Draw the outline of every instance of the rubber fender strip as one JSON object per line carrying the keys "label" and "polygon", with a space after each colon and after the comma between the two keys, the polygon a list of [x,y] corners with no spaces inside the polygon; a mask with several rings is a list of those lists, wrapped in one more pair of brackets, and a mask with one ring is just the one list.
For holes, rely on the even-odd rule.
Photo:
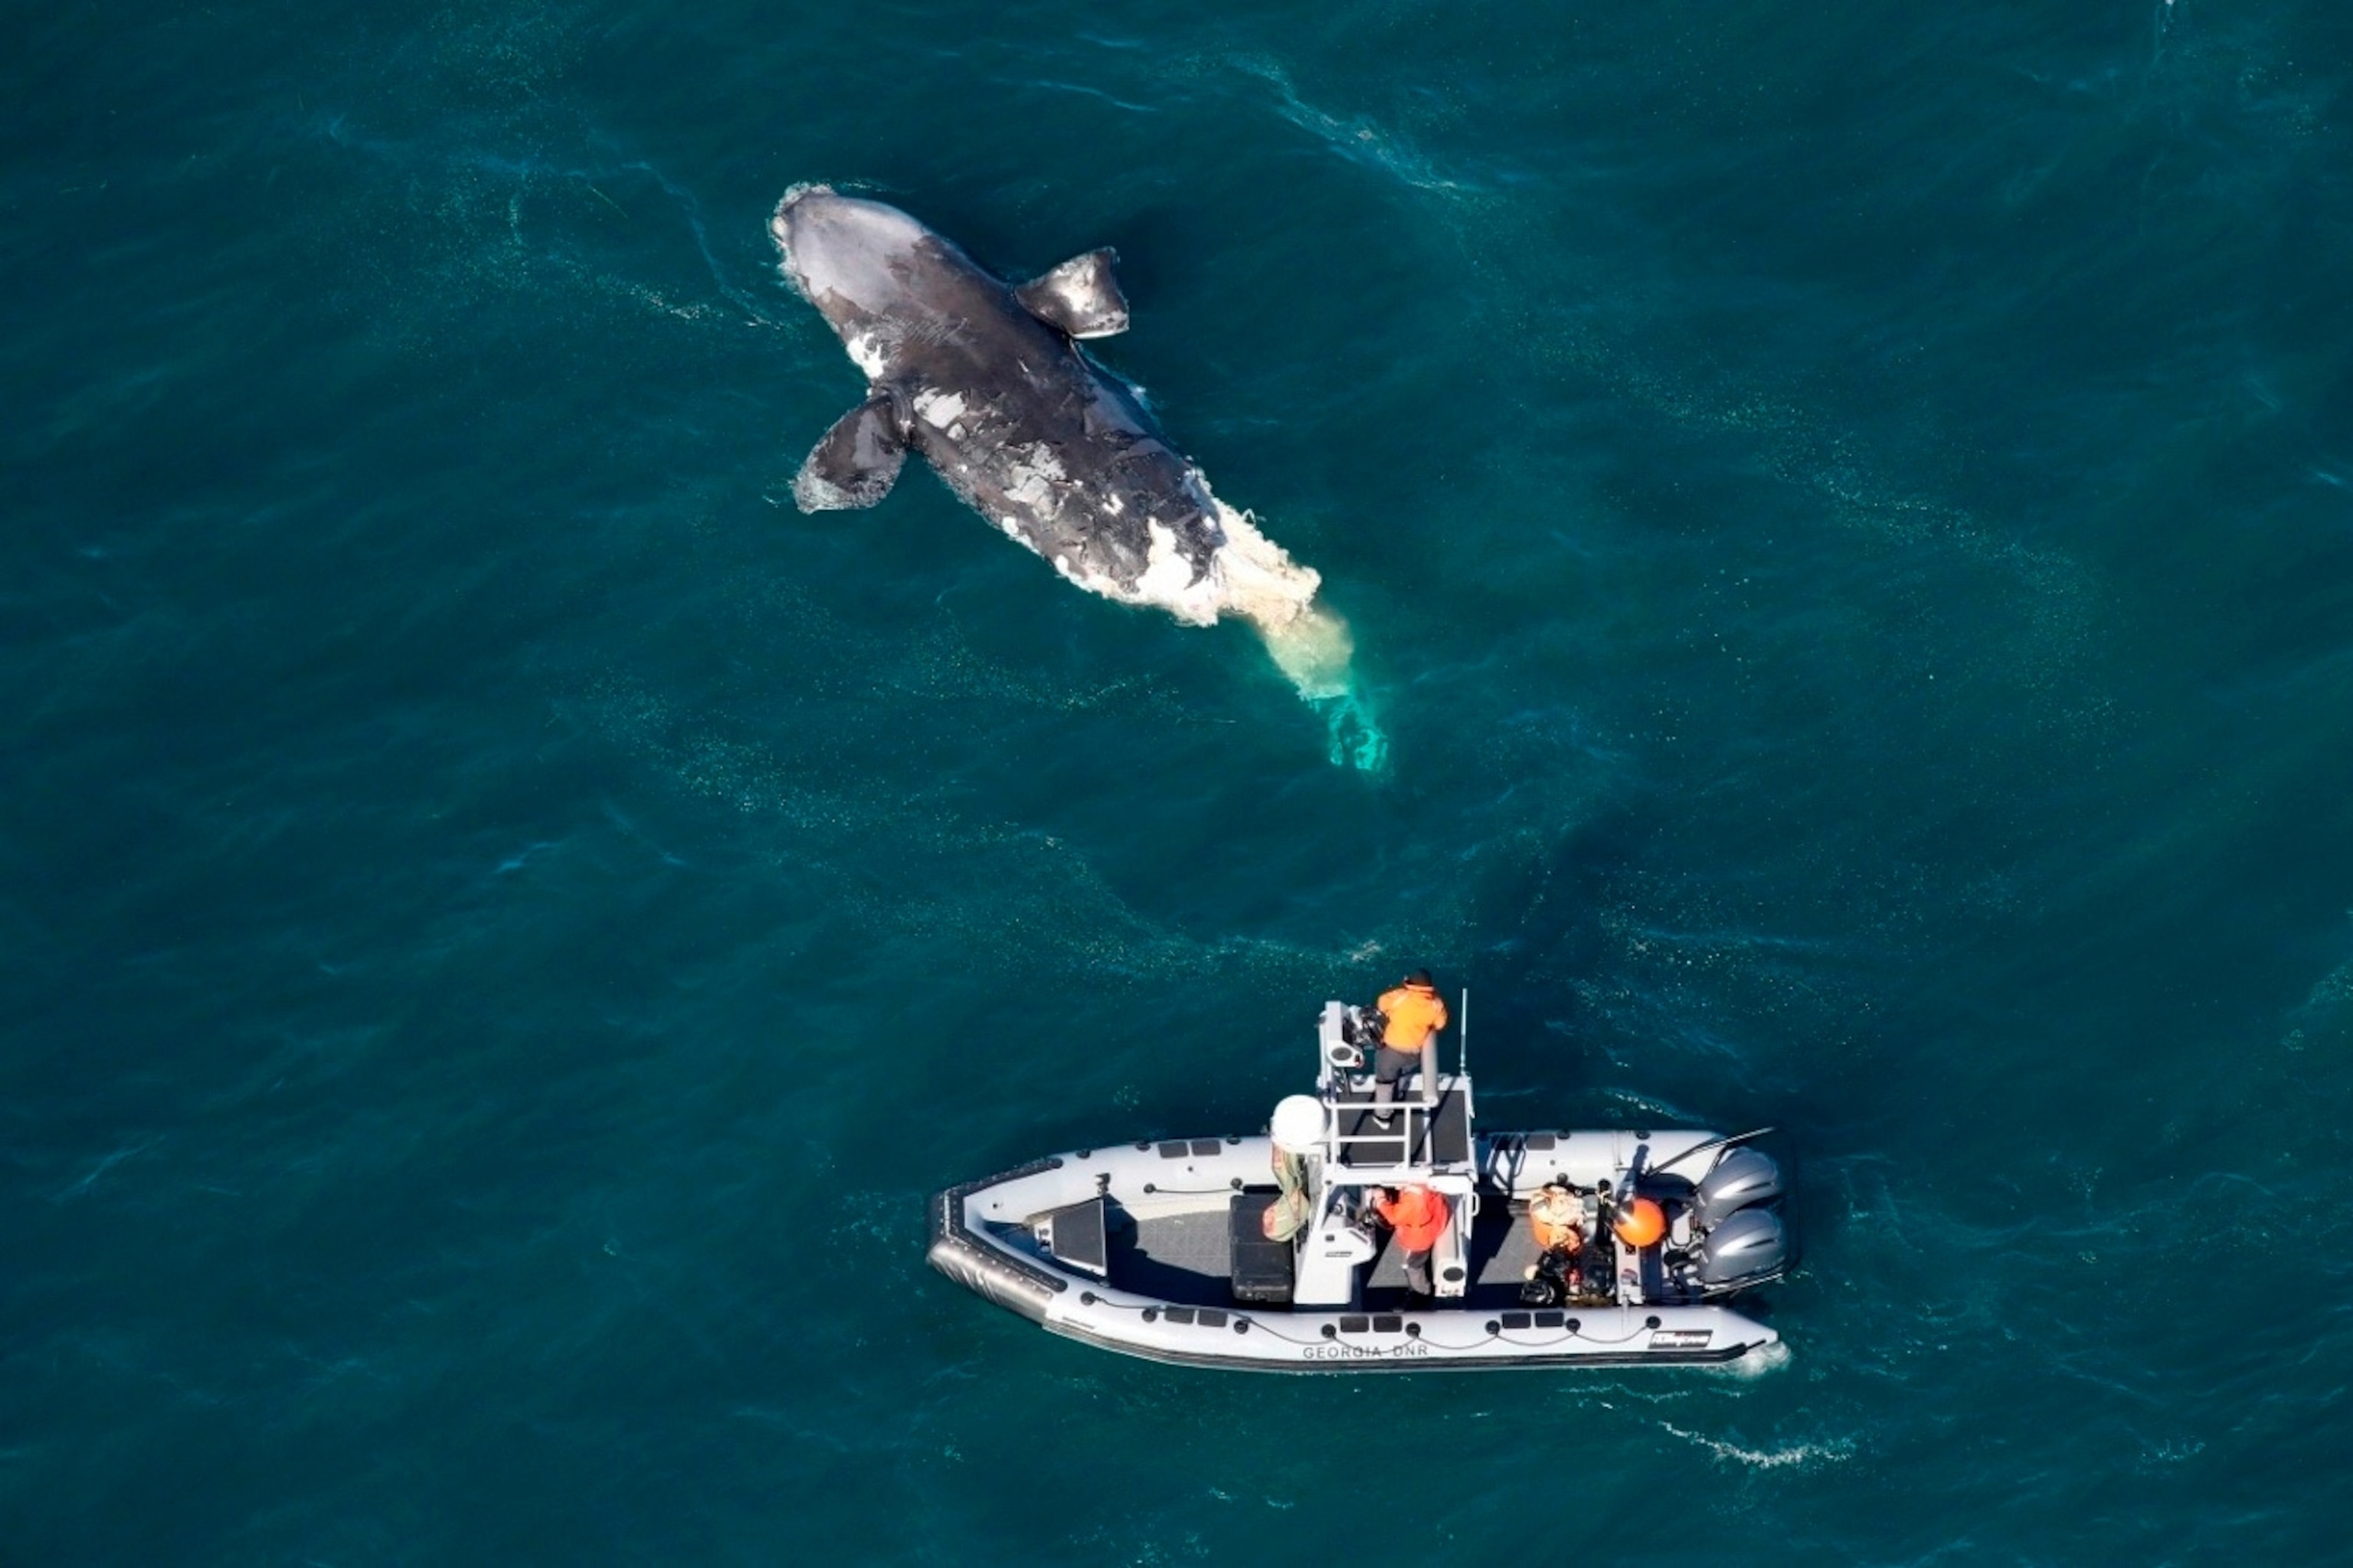
{"label": "rubber fender strip", "polygon": [[1035,1322],[1042,1322],[1053,1298],[1069,1288],[1070,1280],[1039,1266],[979,1243],[966,1230],[962,1218],[964,1202],[973,1192],[997,1184],[1062,1166],[1060,1159],[1036,1161],[976,1181],[962,1184],[935,1195],[929,1216],[930,1242],[926,1259],[937,1271]]}

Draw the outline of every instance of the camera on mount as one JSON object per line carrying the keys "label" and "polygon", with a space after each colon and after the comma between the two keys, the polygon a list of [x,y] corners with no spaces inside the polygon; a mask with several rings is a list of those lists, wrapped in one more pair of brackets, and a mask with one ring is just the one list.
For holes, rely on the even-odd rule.
{"label": "camera on mount", "polygon": [[1564,1304],[1574,1295],[1581,1284],[1581,1275],[1577,1266],[1575,1255],[1562,1250],[1552,1250],[1539,1255],[1531,1275],[1524,1281],[1519,1297],[1522,1305],[1535,1307],[1556,1307]]}

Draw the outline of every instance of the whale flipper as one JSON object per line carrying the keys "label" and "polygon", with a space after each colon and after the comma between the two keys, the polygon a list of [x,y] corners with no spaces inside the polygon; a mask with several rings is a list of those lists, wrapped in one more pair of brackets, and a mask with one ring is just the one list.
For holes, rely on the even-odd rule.
{"label": "whale flipper", "polygon": [[871,507],[890,493],[902,464],[906,448],[904,425],[892,394],[879,390],[833,425],[814,447],[793,482],[795,501],[803,513]]}
{"label": "whale flipper", "polygon": [[1113,272],[1116,252],[1105,247],[1071,259],[1015,291],[1018,300],[1030,313],[1075,339],[1103,337],[1125,331],[1129,325],[1129,310]]}

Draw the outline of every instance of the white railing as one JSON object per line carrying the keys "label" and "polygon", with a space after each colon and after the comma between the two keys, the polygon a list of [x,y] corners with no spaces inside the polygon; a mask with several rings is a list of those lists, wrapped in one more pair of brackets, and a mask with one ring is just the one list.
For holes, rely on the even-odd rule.
{"label": "white railing", "polygon": [[[1388,1102],[1344,1097],[1377,1095],[1377,1079],[1365,1071],[1367,1054],[1345,1038],[1349,1010],[1338,1001],[1327,1001],[1320,1020],[1318,1090],[1326,1118],[1320,1145],[1341,1179],[1369,1184],[1377,1172],[1430,1169],[1437,1133],[1437,1116],[1450,1092],[1462,1097],[1464,1116],[1470,1115],[1470,1084],[1462,1042],[1458,1035],[1458,1071],[1450,1078],[1438,1071],[1438,1045],[1434,1036],[1423,1049],[1412,1096],[1401,1094]],[[1340,1166],[1343,1151],[1397,1141],[1407,1155],[1420,1148],[1424,1159],[1405,1158],[1383,1166]],[[1395,1110],[1399,1119],[1388,1128],[1366,1124],[1364,1119],[1386,1110]],[[1344,1134],[1337,1129],[1343,1113],[1356,1113],[1359,1130]],[[1461,995],[1462,1024],[1467,1026],[1467,989]]]}

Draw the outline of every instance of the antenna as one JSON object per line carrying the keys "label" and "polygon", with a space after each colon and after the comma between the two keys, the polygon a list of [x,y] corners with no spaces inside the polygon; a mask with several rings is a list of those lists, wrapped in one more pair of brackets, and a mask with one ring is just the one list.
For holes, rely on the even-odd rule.
{"label": "antenna", "polygon": [[1458,1075],[1467,1078],[1468,1000],[1467,985],[1461,992],[1461,1007],[1458,1039]]}
{"label": "antenna", "polygon": [[1721,1138],[1697,1145],[1660,1164],[1649,1168],[1648,1173],[1655,1175],[1702,1153],[1731,1148],[1767,1135],[1778,1129],[1768,1126],[1740,1134]]}

